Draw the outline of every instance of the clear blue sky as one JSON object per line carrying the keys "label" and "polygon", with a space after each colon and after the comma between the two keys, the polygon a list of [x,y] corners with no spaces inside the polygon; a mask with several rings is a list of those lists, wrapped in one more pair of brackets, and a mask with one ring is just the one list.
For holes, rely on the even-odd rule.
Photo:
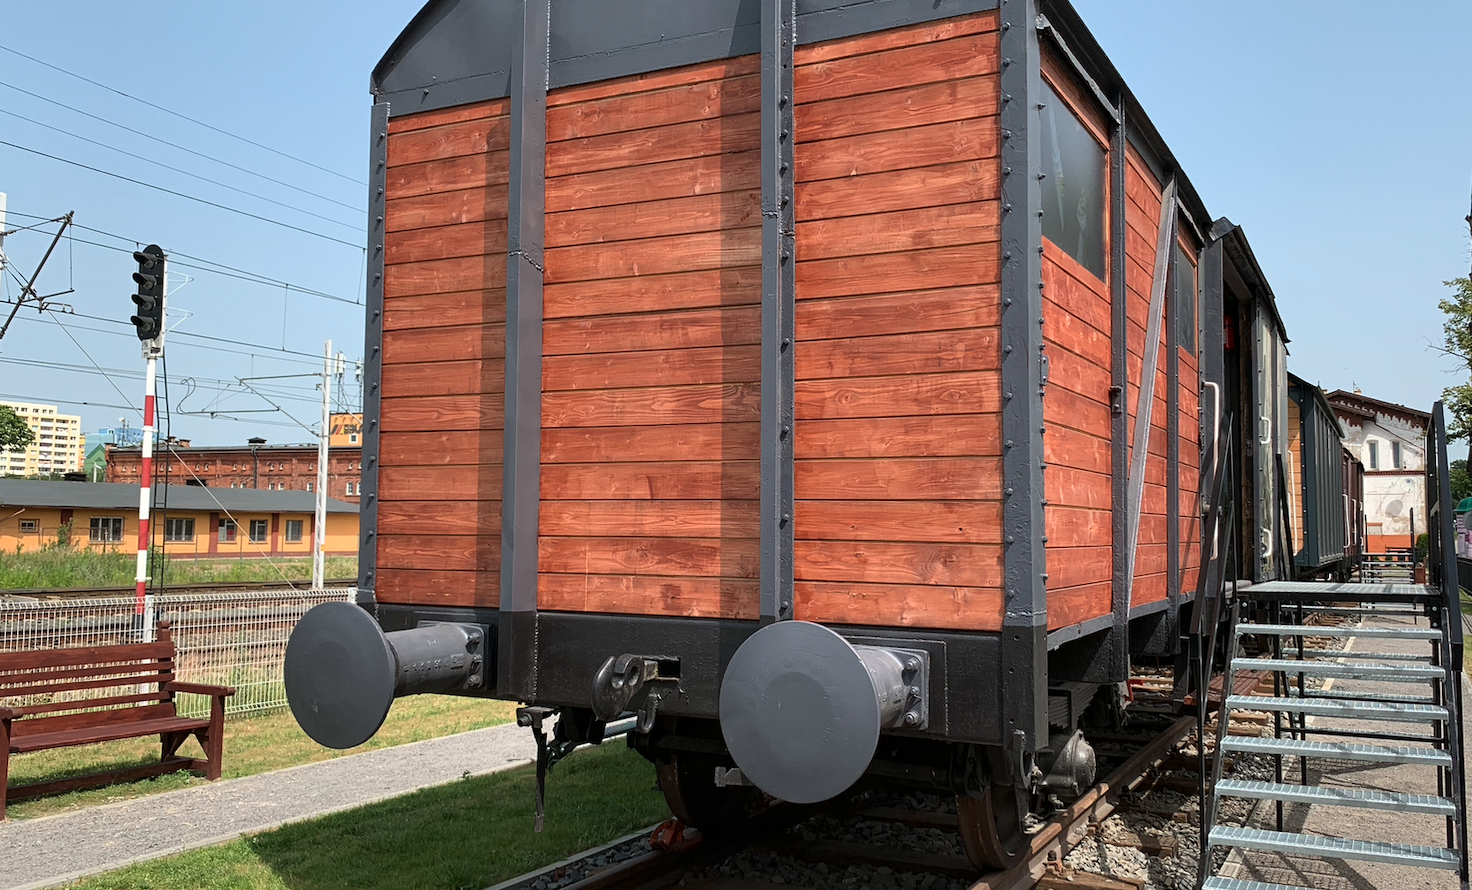
{"label": "clear blue sky", "polygon": [[[1370,2],[1245,2],[1221,4],[1080,0],[1076,5],[1165,136],[1211,212],[1243,224],[1273,285],[1292,338],[1290,365],[1298,374],[1332,389],[1357,384],[1370,396],[1426,407],[1455,376],[1425,341],[1439,341],[1441,280],[1467,274],[1472,142],[1465,36],[1472,32],[1472,4],[1429,3],[1407,18]],[[417,2],[90,3],[9,4],[1,44],[332,170],[339,176],[245,144],[0,51],[1,109],[243,189],[243,195],[0,113],[0,139],[149,182],[348,242],[334,243],[0,145],[0,190],[9,194],[10,227],[74,210],[79,224],[350,300],[361,299],[370,68],[418,8]],[[238,377],[312,373],[316,356],[327,337],[353,361],[362,355],[362,308],[198,270],[175,269],[196,276],[170,302],[192,314],[178,329],[250,346],[172,336],[168,367],[176,412],[217,410],[239,421],[175,414],[172,431],[201,443],[239,442],[256,433],[274,441],[306,441],[306,433],[265,401],[226,384]],[[129,325],[60,316],[82,348],[54,323],[29,312],[0,343],[0,397],[55,402],[81,415],[89,432],[130,413],[118,405],[142,403],[141,359]],[[132,258],[119,250],[64,243],[37,284],[82,314],[123,321],[131,314]],[[319,412],[311,379],[258,382],[283,409],[311,426]],[[167,147],[16,91],[16,86],[201,152],[206,159]],[[45,237],[29,232],[6,240],[15,271],[27,275],[45,247]],[[100,374],[43,367],[35,362],[91,367],[112,368],[122,396]],[[308,195],[207,160],[215,158],[322,196]],[[132,250],[132,242],[80,230],[76,237]],[[137,37],[143,17],[156,37]]]}

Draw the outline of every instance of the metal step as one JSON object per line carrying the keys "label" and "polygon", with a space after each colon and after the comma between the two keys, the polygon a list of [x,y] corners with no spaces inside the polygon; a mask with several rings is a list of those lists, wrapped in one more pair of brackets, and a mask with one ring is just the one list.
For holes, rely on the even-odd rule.
{"label": "metal step", "polygon": [[1202,890],[1307,890],[1300,887],[1243,880],[1217,877],[1209,877],[1202,886]]}
{"label": "metal step", "polygon": [[1447,720],[1447,710],[1438,706],[1332,700],[1290,699],[1282,697],[1234,695],[1227,698],[1227,707],[1240,710],[1293,712],[1317,716],[1367,719],[1421,723]]}
{"label": "metal step", "polygon": [[1298,600],[1375,602],[1400,604],[1441,598],[1441,592],[1425,585],[1389,581],[1379,582],[1339,583],[1329,582],[1294,582],[1273,581],[1254,585],[1241,593],[1254,600],[1273,600],[1293,602]]}
{"label": "metal step", "polygon": [[1425,609],[1419,606],[1405,607],[1374,606],[1366,607],[1342,606],[1323,606],[1315,605],[1305,610],[1307,614],[1355,616],[1374,617],[1381,616],[1424,617]]}
{"label": "metal step", "polygon": [[1352,637],[1425,640],[1441,640],[1441,631],[1437,629],[1417,627],[1409,628],[1364,628],[1339,626],[1326,627],[1280,624],[1256,624],[1238,623],[1237,628],[1238,635],[1257,634],[1279,636],[1297,636],[1333,638],[1347,638]]}
{"label": "metal step", "polygon": [[1452,870],[1460,868],[1459,856],[1454,851],[1439,847],[1375,842],[1362,840],[1333,838],[1256,829],[1219,826],[1212,829],[1209,838],[1210,844],[1268,851]]}
{"label": "metal step", "polygon": [[1313,676],[1398,682],[1423,682],[1443,679],[1446,673],[1442,667],[1434,665],[1341,664],[1332,662],[1300,660],[1251,658],[1236,657],[1232,661],[1232,668],[1240,670],[1279,671],[1291,674],[1304,674]]}
{"label": "metal step", "polygon": [[1228,779],[1223,779],[1216,784],[1217,795],[1254,799],[1280,800],[1322,805],[1350,807],[1445,816],[1456,815],[1453,801],[1430,795],[1401,794],[1354,788],[1308,786]]}
{"label": "metal step", "polygon": [[[1305,650],[1305,658],[1338,658],[1364,660],[1400,661],[1430,663],[1432,655],[1418,655],[1398,653],[1366,652],[1334,650],[1323,650],[1310,647]],[[1296,646],[1282,649],[1282,656],[1295,659],[1299,656],[1299,650]]]}
{"label": "metal step", "polygon": [[[1402,704],[1435,704],[1433,697],[1409,696],[1341,690],[1308,690],[1308,694],[1302,697],[1309,699],[1325,699],[1378,702]],[[1287,691],[1287,696],[1296,698],[1299,694],[1297,689],[1290,685]]]}
{"label": "metal step", "polygon": [[1376,763],[1398,763],[1426,765],[1448,768],[1452,766],[1452,757],[1446,752],[1435,748],[1406,746],[1385,746],[1332,742],[1319,742],[1287,739],[1229,736],[1222,743],[1222,750],[1275,755],[1286,755],[1351,760]]}

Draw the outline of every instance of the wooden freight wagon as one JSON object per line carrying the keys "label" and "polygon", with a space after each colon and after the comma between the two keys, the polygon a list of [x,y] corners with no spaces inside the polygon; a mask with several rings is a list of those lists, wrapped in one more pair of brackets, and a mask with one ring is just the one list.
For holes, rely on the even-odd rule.
{"label": "wooden freight wagon", "polygon": [[1350,473],[1343,444],[1344,430],[1323,391],[1318,387],[1289,373],[1288,448],[1285,456],[1294,556],[1295,575],[1305,578],[1324,577],[1347,578],[1353,554],[1353,528],[1350,524],[1350,502],[1352,490],[1346,486]]}
{"label": "wooden freight wagon", "polygon": [[[1223,403],[1199,411],[1203,378],[1223,383],[1224,241],[1156,130],[1068,3],[1037,0],[434,0],[417,15],[374,72],[361,592],[371,607],[315,609],[293,637],[286,682],[299,720],[327,744],[352,745],[375,732],[394,695],[431,689],[523,701],[539,734],[544,708],[561,709],[554,751],[601,736],[602,722],[626,711],[640,716],[634,744],[656,761],[674,811],[711,830],[739,807],[745,781],[786,800],[823,800],[869,771],[957,792],[969,853],[980,862],[1007,863],[1022,849],[1021,816],[1041,789],[1067,796],[1093,760],[1075,732],[1092,701],[1111,705],[1133,655],[1173,655],[1199,563],[1202,424],[1218,430]],[[731,786],[716,787],[715,770],[736,766]]]}

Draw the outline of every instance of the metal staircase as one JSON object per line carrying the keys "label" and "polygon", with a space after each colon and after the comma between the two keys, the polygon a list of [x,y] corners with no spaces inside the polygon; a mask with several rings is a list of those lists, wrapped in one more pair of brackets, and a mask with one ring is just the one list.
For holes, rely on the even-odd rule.
{"label": "metal staircase", "polygon": [[[1357,860],[1450,871],[1468,888],[1468,849],[1461,711],[1462,624],[1452,534],[1443,411],[1439,402],[1434,411],[1427,486],[1431,535],[1429,584],[1370,582],[1344,584],[1280,580],[1252,585],[1225,580],[1231,568],[1212,565],[1211,559],[1238,566],[1231,506],[1218,504],[1224,481],[1216,478],[1207,518],[1207,537],[1192,640],[1196,688],[1204,690],[1216,664],[1223,665],[1222,693],[1216,703],[1215,750],[1208,755],[1209,695],[1201,694],[1197,705],[1202,774],[1201,854],[1197,885],[1205,890],[1297,890],[1293,888],[1213,875],[1213,850],[1228,848],[1334,860]],[[1426,844],[1394,843],[1372,837],[1339,837],[1286,830],[1283,817],[1286,803],[1439,817],[1445,820],[1445,844],[1433,835]],[[1352,788],[1311,780],[1310,761],[1325,759],[1373,765],[1403,765],[1428,779],[1434,772],[1436,795]],[[1218,824],[1221,800],[1228,798],[1275,802],[1274,828]],[[1272,782],[1224,777],[1225,758],[1233,755],[1268,754],[1276,766]],[[1271,712],[1273,737],[1242,737],[1228,734],[1231,716],[1245,712]],[[1353,638],[1387,651],[1344,651],[1307,646],[1309,638]],[[1272,692],[1243,693],[1237,679],[1247,670],[1271,674]],[[1284,574],[1291,559],[1286,504],[1279,504],[1279,532]],[[1359,619],[1390,626],[1356,627],[1332,622]],[[1361,820],[1360,834],[1387,823]],[[1285,758],[1297,761],[1297,769],[1285,771]],[[1361,690],[1364,680],[1382,688]]]}

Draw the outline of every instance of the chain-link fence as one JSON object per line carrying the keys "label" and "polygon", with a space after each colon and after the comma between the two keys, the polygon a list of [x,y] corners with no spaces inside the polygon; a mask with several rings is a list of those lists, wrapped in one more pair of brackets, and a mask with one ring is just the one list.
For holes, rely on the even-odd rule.
{"label": "chain-link fence", "polygon": [[[287,706],[282,668],[289,634],[308,609],[325,601],[353,601],[356,588],[325,589],[164,595],[154,598],[157,620],[169,620],[176,645],[176,674],[179,680],[233,686],[237,691],[227,702],[227,715],[259,714]],[[140,641],[141,618],[135,614],[135,599],[128,597],[76,600],[0,600],[0,652],[114,645]],[[204,697],[188,695],[177,699],[180,714],[207,716],[209,703]],[[14,706],[21,702],[0,699],[0,706]]]}

